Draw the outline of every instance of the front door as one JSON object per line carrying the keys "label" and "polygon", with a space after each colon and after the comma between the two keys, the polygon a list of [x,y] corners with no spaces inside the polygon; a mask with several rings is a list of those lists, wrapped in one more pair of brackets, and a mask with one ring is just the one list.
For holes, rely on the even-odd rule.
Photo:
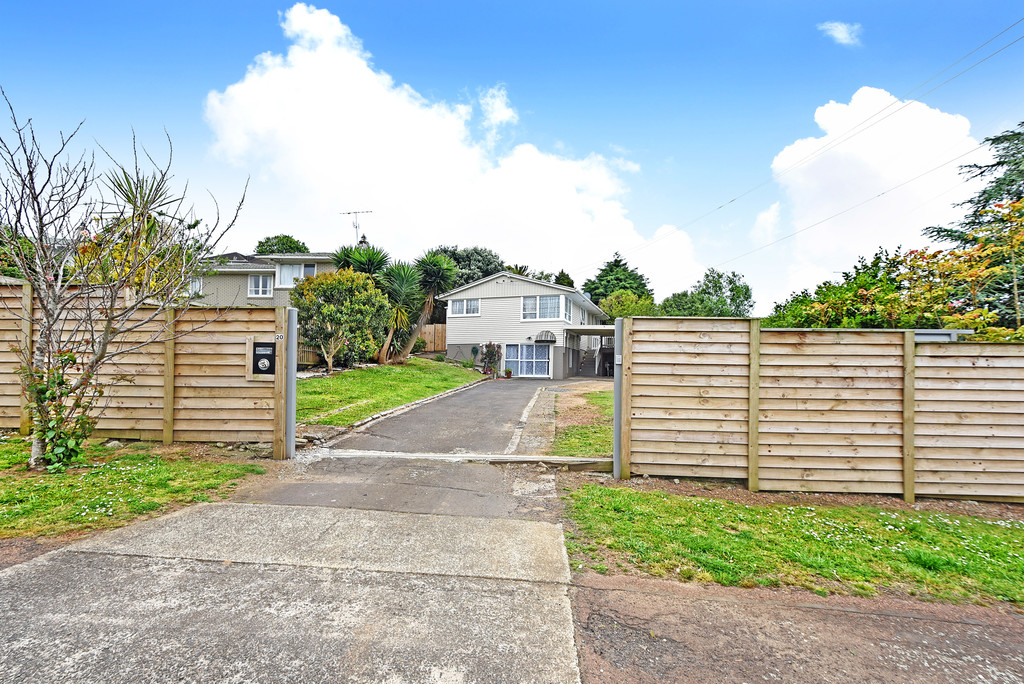
{"label": "front door", "polygon": [[546,378],[550,377],[550,351],[551,345],[541,344],[507,344],[505,358],[505,369],[511,369],[513,377],[539,377]]}

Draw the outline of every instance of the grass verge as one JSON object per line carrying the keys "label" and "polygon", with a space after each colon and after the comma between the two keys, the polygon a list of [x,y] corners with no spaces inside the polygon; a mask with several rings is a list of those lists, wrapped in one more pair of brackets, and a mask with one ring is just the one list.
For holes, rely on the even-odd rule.
{"label": "grass verge", "polygon": [[613,416],[614,412],[612,391],[594,391],[584,395],[588,405],[596,409],[599,415],[597,421],[589,425],[569,425],[557,431],[550,451],[551,455],[574,457],[611,457],[613,450]]}
{"label": "grass verge", "polygon": [[250,474],[261,474],[265,471],[258,465],[205,460],[180,454],[160,455],[149,452],[143,446],[127,451],[116,451],[97,445],[89,445],[83,455],[83,462],[60,474],[39,473],[25,468],[29,453],[29,443],[19,437],[8,436],[0,440],[0,539],[23,536],[50,536],[82,531],[119,527],[142,515],[176,504],[184,504],[226,497],[236,481]]}
{"label": "grass verge", "polygon": [[634,568],[651,575],[748,587],[787,585],[803,586],[822,595],[834,592],[869,596],[884,590],[951,601],[1005,601],[1024,605],[1024,523],[922,512],[907,513],[863,507],[751,506],[725,501],[586,484],[566,495],[566,513],[575,521],[578,532],[568,536],[568,549],[576,565],[586,564],[603,573],[610,563]]}
{"label": "grass verge", "polygon": [[[405,365],[379,366],[355,369],[324,378],[313,378],[299,381],[297,396],[297,421],[327,425],[346,426],[380,412],[435,395],[480,379],[479,373],[455,365],[412,357]],[[349,407],[337,413],[323,414],[344,407]]]}

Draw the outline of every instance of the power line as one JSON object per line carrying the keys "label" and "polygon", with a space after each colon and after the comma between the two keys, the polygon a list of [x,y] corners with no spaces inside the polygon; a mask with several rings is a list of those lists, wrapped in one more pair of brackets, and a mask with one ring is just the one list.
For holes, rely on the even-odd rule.
{"label": "power line", "polygon": [[[923,87],[982,49],[1024,21],[1022,17],[921,83],[907,91],[893,102],[879,110],[838,136],[839,137],[750,188],[678,227],[676,232],[682,231],[765,186],[782,176],[855,137],[912,104],[917,100],[903,101],[917,90]],[[1024,39],[1024,34],[962,70],[919,96],[920,97],[930,94]],[[634,249],[622,250],[627,254],[635,253],[663,240],[670,237],[673,233],[661,237],[655,238]],[[899,108],[876,121],[871,121],[900,102]],[[791,235],[795,235],[814,226],[809,226]],[[600,264],[590,264],[581,268],[591,268]],[[902,186],[896,186],[887,192]],[[909,181],[917,180],[918,176]]]}
{"label": "power line", "polygon": [[790,238],[819,226],[877,199],[889,193],[907,185],[983,148],[983,143],[955,157],[911,178],[829,216],[806,226],[749,251],[716,264],[714,268],[719,268],[727,264],[763,250]]}

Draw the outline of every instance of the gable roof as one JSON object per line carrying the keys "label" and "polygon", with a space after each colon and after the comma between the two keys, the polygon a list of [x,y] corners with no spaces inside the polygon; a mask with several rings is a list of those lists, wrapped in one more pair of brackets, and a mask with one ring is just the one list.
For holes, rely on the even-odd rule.
{"label": "gable roof", "polygon": [[505,271],[502,271],[464,285],[438,296],[437,299],[446,301],[456,295],[470,289],[487,283],[501,277],[511,278],[526,283],[543,286],[552,290],[565,293],[580,305],[603,318],[607,318],[607,314],[591,301],[587,295],[573,288]]}

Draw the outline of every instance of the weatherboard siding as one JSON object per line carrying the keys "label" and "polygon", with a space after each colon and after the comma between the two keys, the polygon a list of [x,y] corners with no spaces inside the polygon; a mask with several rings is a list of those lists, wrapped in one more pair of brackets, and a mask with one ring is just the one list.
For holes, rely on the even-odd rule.
{"label": "weatherboard siding", "polygon": [[[533,320],[521,321],[521,296],[485,298],[467,294],[465,298],[480,298],[480,316],[447,316],[447,344],[452,345],[464,344],[481,345],[487,342],[508,344],[527,343],[542,331],[550,331],[556,336],[555,344],[562,347],[565,343],[564,327],[569,324],[563,319]],[[463,298],[461,292],[456,298]]]}

